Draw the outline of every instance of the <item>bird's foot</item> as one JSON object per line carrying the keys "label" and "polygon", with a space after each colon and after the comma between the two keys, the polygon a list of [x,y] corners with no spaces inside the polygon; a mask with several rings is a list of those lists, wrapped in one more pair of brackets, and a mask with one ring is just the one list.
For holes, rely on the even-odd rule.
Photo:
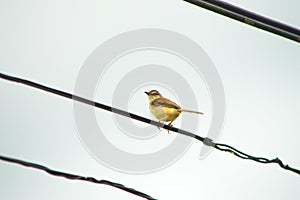
{"label": "bird's foot", "polygon": [[[168,125],[168,126],[173,127],[172,123],[171,121]],[[170,130],[168,130],[169,135],[170,134]]]}

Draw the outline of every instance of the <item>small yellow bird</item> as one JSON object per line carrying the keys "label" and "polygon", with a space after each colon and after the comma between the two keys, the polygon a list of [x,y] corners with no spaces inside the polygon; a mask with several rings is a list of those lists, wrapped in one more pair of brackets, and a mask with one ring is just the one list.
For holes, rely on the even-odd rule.
{"label": "small yellow bird", "polygon": [[199,114],[204,114],[201,112],[190,110],[182,109],[179,105],[172,101],[168,99],[163,97],[157,90],[152,90],[148,92],[144,92],[148,95],[149,105],[149,109],[153,116],[159,120],[159,122],[171,122],[167,125],[172,126],[172,122],[182,113],[180,112],[187,112]]}

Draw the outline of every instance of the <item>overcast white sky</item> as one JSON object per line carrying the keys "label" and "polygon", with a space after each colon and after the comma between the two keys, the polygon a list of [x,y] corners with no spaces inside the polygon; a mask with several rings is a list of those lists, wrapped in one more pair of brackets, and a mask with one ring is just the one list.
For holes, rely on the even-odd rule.
{"label": "overcast white sky", "polygon": [[[202,47],[214,64],[222,80],[226,98],[226,117],[220,142],[232,145],[250,154],[271,158],[280,157],[285,163],[300,168],[299,144],[300,82],[300,44],[240,23],[178,0],[151,1],[137,0],[107,1],[99,0],[71,1],[1,0],[0,5],[0,72],[28,79],[73,93],[79,72],[88,56],[101,44],[116,35],[129,31],[145,28],[155,28],[171,30],[186,36]],[[76,127],[72,101],[23,86],[0,80],[0,154],[39,163],[58,170],[115,181],[144,192],[158,199],[286,199],[300,199],[300,176],[283,170],[275,165],[265,165],[239,159],[225,153],[214,151],[204,160],[198,159],[202,144],[194,142],[181,158],[171,165],[159,171],[140,175],[124,173],[112,169],[98,162],[83,144]],[[90,199],[141,199],[128,193],[106,186],[67,180],[51,176],[39,171],[10,164],[0,161],[0,187],[1,199]],[[207,112],[207,118],[203,117],[200,126],[203,134],[209,126],[211,111],[208,93],[204,92],[203,80],[197,78],[193,72],[181,67],[177,58],[155,52],[143,52],[143,54],[132,54],[115,64],[100,82],[111,81],[111,85],[103,90],[105,95],[98,90],[97,99],[110,105],[113,88],[132,67],[150,62],[161,64],[174,63],[170,67],[188,80],[198,100],[202,102],[197,106]],[[119,148],[125,151],[137,153],[159,150],[172,142],[175,136],[162,131],[156,137],[146,140],[136,140],[117,130],[111,114],[103,111],[97,111],[96,116],[99,123],[105,119],[109,123],[103,124],[104,135]],[[293,0],[276,2],[268,0],[262,1],[235,1],[235,4],[293,25],[300,27],[299,1]],[[143,90],[152,86],[146,85],[133,91],[132,98],[139,103],[129,106],[130,110],[150,118]],[[168,97],[175,99],[177,95],[162,87]],[[180,127],[181,118],[174,124]]]}

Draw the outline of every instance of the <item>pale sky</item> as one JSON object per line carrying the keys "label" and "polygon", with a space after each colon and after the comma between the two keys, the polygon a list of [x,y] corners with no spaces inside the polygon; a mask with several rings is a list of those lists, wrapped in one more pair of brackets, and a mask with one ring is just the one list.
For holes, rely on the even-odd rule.
{"label": "pale sky", "polygon": [[[105,42],[116,36],[129,31],[150,28],[172,31],[190,39],[201,47],[215,67],[223,84],[225,96],[225,118],[218,142],[231,145],[252,155],[274,158],[278,157],[291,166],[300,168],[299,146],[300,80],[300,47],[297,43],[246,25],[179,0],[152,1],[126,0],[116,2],[99,0],[53,1],[18,0],[2,1],[0,3],[0,71],[73,93],[81,70],[91,53]],[[0,154],[42,164],[54,169],[117,182],[136,189],[159,199],[243,199],[247,200],[258,199],[300,199],[300,177],[275,165],[265,165],[240,159],[229,154],[215,150],[204,159],[198,159],[203,144],[195,142],[173,162],[155,170],[137,174],[129,172],[122,168],[117,169],[100,160],[85,143],[75,120],[73,102],[32,88],[0,80]],[[161,51],[143,50],[127,54],[115,61],[106,70],[104,75],[97,80],[95,99],[110,106],[116,100],[113,95],[118,85],[127,75],[140,66],[152,64],[167,66],[186,80],[195,96],[197,108],[179,98],[172,84],[168,85],[153,81],[131,88],[125,84],[120,84],[129,90],[128,110],[132,112],[151,118],[144,90],[157,87],[168,97],[187,107],[205,111],[205,116],[184,115],[201,120],[196,129],[202,137],[206,135],[213,117],[211,94],[202,78],[185,62],[176,56]],[[125,192],[109,187],[54,177],[39,171],[0,161],[0,187],[1,199],[15,200],[20,199],[76,199],[142,199]],[[148,128],[155,132],[155,136],[142,139],[130,132],[122,131],[113,115],[105,111],[96,110],[95,117],[105,137],[117,148],[129,153],[143,155],[156,152],[172,144],[176,137],[176,133],[169,134],[165,131],[157,132],[156,128],[141,123],[133,122],[136,127]],[[237,5],[295,26],[300,27],[299,1],[293,0],[276,2],[270,1],[230,1]],[[174,122],[174,126],[183,128],[183,116]],[[123,48],[123,44],[112,49],[112,53]],[[109,151],[103,153],[114,158]]]}

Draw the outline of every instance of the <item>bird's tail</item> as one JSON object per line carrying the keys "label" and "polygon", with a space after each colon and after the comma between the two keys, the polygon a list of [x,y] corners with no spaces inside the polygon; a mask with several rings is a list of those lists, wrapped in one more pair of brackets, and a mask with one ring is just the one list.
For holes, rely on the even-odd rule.
{"label": "bird's tail", "polygon": [[205,113],[196,111],[184,109],[180,109],[181,112],[187,112],[191,113],[202,114],[202,115]]}

